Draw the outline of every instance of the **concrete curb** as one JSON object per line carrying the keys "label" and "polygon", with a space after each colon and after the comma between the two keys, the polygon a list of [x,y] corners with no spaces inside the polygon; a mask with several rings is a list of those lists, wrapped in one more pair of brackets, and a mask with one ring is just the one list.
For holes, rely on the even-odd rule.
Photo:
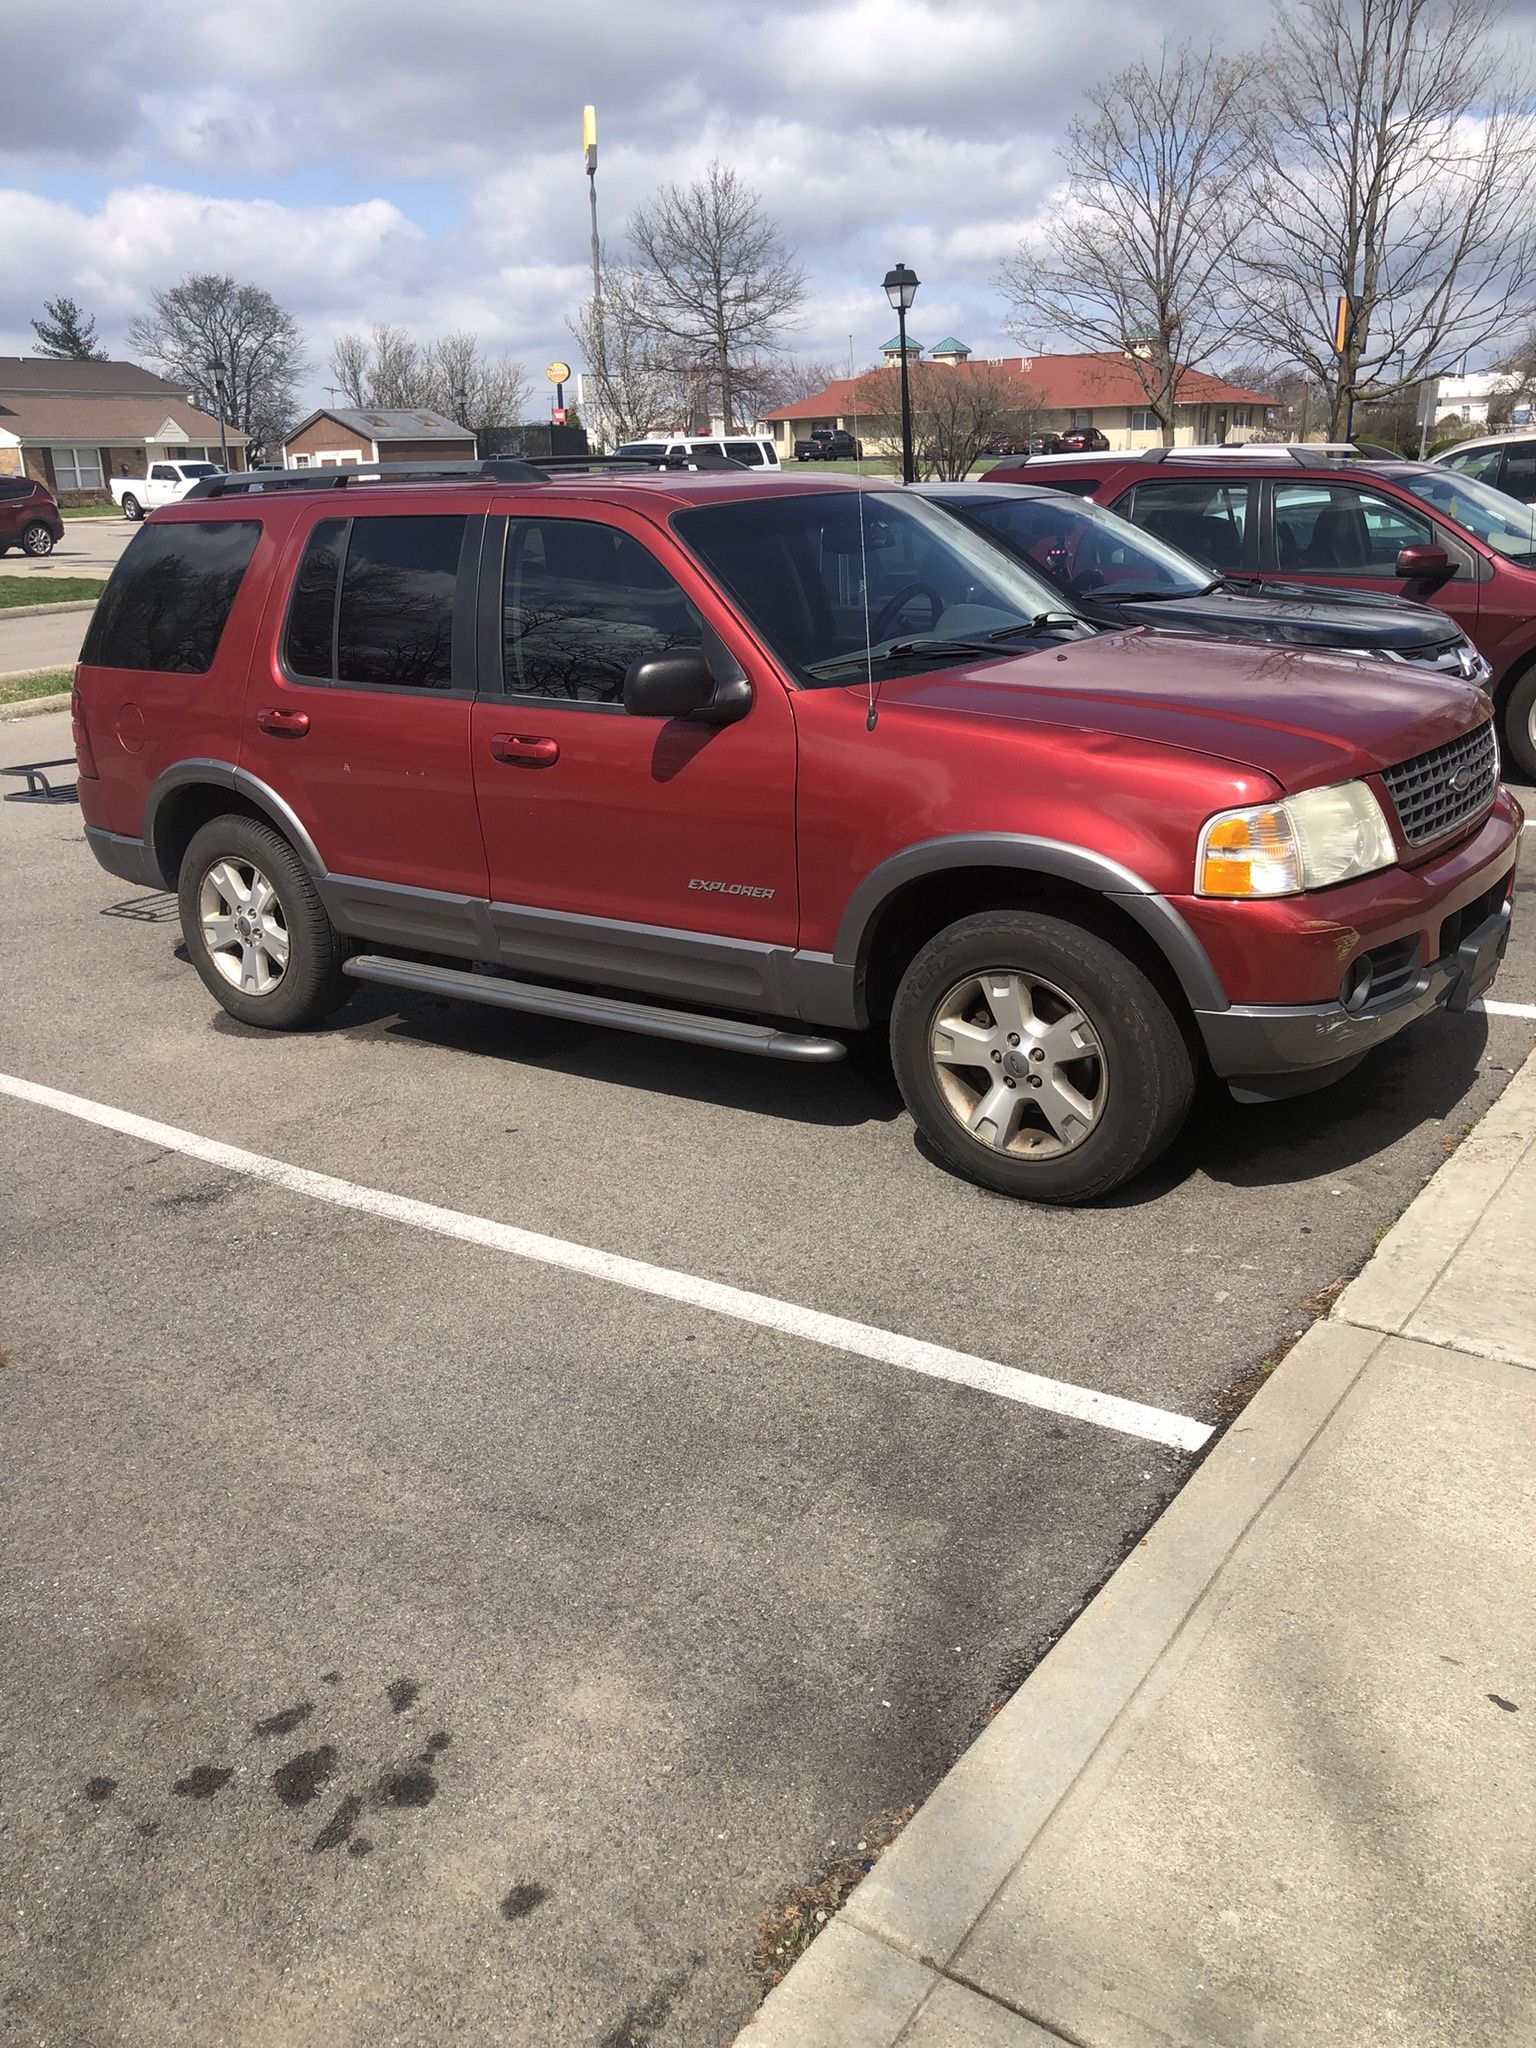
{"label": "concrete curb", "polygon": [[85,600],[73,600],[0,608],[0,627],[6,620],[53,616],[62,616],[93,612],[96,607],[98,599]]}
{"label": "concrete curb", "polygon": [[1222,1609],[1222,1572],[1247,1533],[1297,1468],[1377,1351],[1407,1325],[1536,1138],[1536,1057],[1532,1054],[1470,1137],[1433,1177],[1326,1319],[1301,1340],[1088,1608],[941,1783],[835,1918],[737,2038],[738,2048],[894,2048],[894,2044],[1026,2048],[1058,2039],[1001,2006],[968,1992],[966,2010],[949,2011],[965,1986],[946,1972],[970,1931],[1075,1783],[1087,1772],[1100,1779],[1133,1742]]}
{"label": "concrete curb", "polygon": [[[9,703],[0,700],[0,723],[15,719],[68,709],[71,701],[71,692],[65,692],[38,698],[24,699]],[[0,684],[16,678],[0,675]]]}

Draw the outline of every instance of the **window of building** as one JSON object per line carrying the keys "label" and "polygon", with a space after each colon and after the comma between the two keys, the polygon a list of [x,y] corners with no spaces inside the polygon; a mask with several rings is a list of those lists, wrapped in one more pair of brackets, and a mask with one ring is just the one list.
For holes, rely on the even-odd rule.
{"label": "window of building", "polygon": [[1398,503],[1351,484],[1277,483],[1274,492],[1274,523],[1280,568],[1392,577],[1399,551],[1406,546],[1434,544],[1435,536],[1431,520],[1410,513]]}
{"label": "window of building", "polygon": [[671,576],[642,544],[616,529],[574,519],[511,519],[508,530],[503,599],[504,687],[509,695],[572,704],[618,707],[626,670],[635,659],[676,647],[702,644],[702,618]]}
{"label": "window of building", "polygon": [[104,478],[99,448],[79,446],[53,448],[52,453],[57,488],[67,490],[104,489]]}
{"label": "window of building", "polygon": [[284,640],[284,658],[291,673],[318,681],[419,689],[451,688],[453,622],[466,520],[461,516],[384,516],[323,520],[311,531],[296,578]]}
{"label": "window of building", "polygon": [[1092,411],[1087,409],[1078,409],[1073,412],[1072,425],[1073,429],[1082,429],[1091,428],[1095,424]]}
{"label": "window of building", "polygon": [[1252,423],[1252,412],[1250,407],[1240,407],[1233,410],[1231,417],[1232,426],[1240,428],[1249,428]]}
{"label": "window of building", "polygon": [[1149,408],[1136,408],[1131,411],[1130,426],[1133,432],[1158,432],[1158,422],[1155,413]]}
{"label": "window of building", "polygon": [[142,526],[122,555],[92,616],[80,658],[85,665],[171,673],[204,673],[211,667],[223,630],[261,530],[259,521],[219,521]]}

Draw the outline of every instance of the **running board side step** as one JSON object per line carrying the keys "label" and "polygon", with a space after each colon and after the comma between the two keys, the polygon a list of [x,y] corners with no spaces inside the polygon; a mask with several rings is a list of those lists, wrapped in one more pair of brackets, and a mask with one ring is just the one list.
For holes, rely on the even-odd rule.
{"label": "running board side step", "polygon": [[568,991],[486,974],[434,966],[384,956],[360,955],[346,959],[343,972],[358,980],[586,1024],[613,1028],[764,1057],[808,1063],[832,1063],[845,1057],[845,1044],[835,1039],[800,1034],[711,1014],[684,1012],[616,998]]}

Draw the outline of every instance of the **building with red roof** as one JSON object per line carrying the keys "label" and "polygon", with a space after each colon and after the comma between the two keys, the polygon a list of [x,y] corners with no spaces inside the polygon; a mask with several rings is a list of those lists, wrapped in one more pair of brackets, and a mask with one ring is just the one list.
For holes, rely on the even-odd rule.
{"label": "building with red roof", "polygon": [[[945,375],[1001,374],[1018,389],[1020,419],[1033,434],[1089,426],[1103,431],[1115,451],[1159,445],[1161,435],[1135,361],[1119,353],[1042,355],[978,360],[951,337],[932,351],[926,361],[940,365]],[[1219,443],[1249,438],[1262,430],[1272,398],[1203,372],[1188,370],[1179,383],[1174,441],[1179,445]],[[824,390],[764,415],[782,459],[791,459],[795,440],[808,438],[813,428],[823,426],[855,431],[871,450],[887,445],[889,422],[856,421],[858,391],[868,392],[868,372],[859,377],[834,380]],[[900,359],[894,342],[884,352],[887,365]],[[909,357],[916,359],[919,351],[909,339]]]}

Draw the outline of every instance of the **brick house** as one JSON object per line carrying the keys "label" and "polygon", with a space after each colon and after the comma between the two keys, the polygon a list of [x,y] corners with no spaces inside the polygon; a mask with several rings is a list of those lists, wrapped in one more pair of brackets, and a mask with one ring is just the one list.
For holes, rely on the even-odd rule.
{"label": "brick house", "polygon": [[430,408],[386,409],[368,408],[355,410],[322,409],[311,414],[294,428],[282,444],[282,464],[289,469],[365,463],[475,460],[478,451],[473,433]]}
{"label": "brick house", "polygon": [[[102,499],[111,476],[144,476],[152,462],[179,459],[221,460],[219,423],[174,382],[130,362],[0,357],[0,474],[25,474],[47,485],[63,505]],[[225,431],[231,468],[244,467],[246,435],[230,427]]]}
{"label": "brick house", "polygon": [[[1158,445],[1160,434],[1134,363],[1119,354],[1046,355],[977,361],[965,345],[949,337],[928,356],[951,376],[999,372],[1018,387],[1021,415],[1028,415],[1030,432],[1062,431],[1072,427],[1096,427],[1117,451]],[[1260,434],[1272,399],[1203,372],[1187,371],[1181,381],[1176,408],[1175,442],[1180,445],[1218,443]],[[862,378],[835,380],[821,392],[767,414],[767,422],[782,460],[792,459],[795,440],[808,438],[813,427],[824,426],[856,431],[870,453],[888,452],[890,439],[884,422],[856,421],[855,391]],[[888,367],[899,361],[899,345],[893,340],[882,352]],[[908,338],[908,358],[919,358],[922,349]]]}

